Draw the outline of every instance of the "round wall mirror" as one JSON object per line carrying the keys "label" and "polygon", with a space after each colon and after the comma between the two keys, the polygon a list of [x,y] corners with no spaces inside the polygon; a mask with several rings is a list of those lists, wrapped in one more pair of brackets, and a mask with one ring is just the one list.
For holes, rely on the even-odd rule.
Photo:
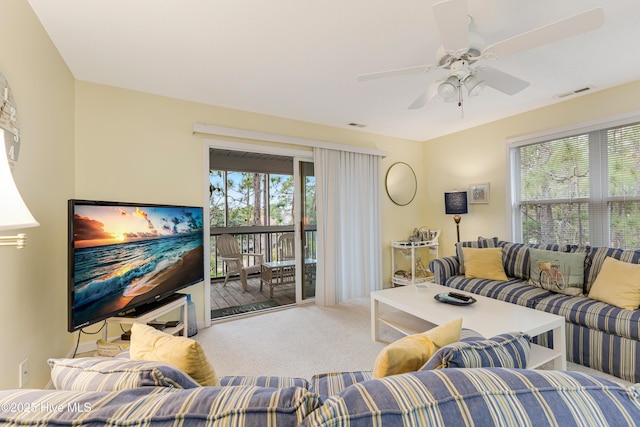
{"label": "round wall mirror", "polygon": [[414,171],[407,163],[401,162],[396,162],[387,171],[385,183],[388,196],[394,203],[400,206],[408,205],[415,197],[417,189],[417,180]]}

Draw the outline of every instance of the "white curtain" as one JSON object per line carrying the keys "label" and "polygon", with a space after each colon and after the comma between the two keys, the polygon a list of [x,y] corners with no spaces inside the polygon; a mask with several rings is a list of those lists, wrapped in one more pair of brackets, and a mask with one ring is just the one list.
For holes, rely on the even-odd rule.
{"label": "white curtain", "polygon": [[382,288],[382,266],[380,188],[380,156],[320,148],[314,148],[314,167],[316,179],[316,193],[318,233],[317,249],[318,265],[316,287],[316,304],[329,306],[351,298],[368,296],[370,291]]}

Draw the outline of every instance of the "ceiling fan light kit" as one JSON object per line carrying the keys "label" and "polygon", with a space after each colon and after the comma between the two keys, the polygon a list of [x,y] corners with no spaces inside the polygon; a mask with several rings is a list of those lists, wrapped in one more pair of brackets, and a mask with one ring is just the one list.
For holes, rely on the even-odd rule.
{"label": "ceiling fan light kit", "polygon": [[457,77],[453,76],[449,76],[445,81],[438,86],[438,94],[446,100],[451,100],[457,96],[460,85],[460,83]]}
{"label": "ceiling fan light kit", "polygon": [[462,104],[462,98],[461,89],[463,85],[467,90],[468,95],[471,97],[479,95],[486,85],[486,82],[473,75],[469,67],[469,62],[466,60],[458,60],[450,66],[451,72],[447,79],[438,86],[438,94],[446,101],[453,101],[457,96],[460,107]]}
{"label": "ceiling fan light kit", "polygon": [[[534,48],[600,28],[604,23],[604,11],[600,8],[591,9],[570,17],[527,31],[485,47],[480,37],[469,31],[470,18],[468,12],[467,0],[444,0],[433,5],[433,11],[439,32],[442,45],[436,53],[436,64],[426,65],[358,75],[357,81],[367,81],[382,78],[429,72],[438,69],[448,70],[448,76],[433,83],[437,86],[437,93],[447,102],[458,101],[458,106],[462,107],[462,85],[470,97],[479,95],[485,87],[489,86],[509,96],[517,94],[529,86],[528,82],[502,71],[490,67],[474,65],[480,60],[495,59]],[[410,105],[409,109],[422,108],[436,91],[427,89],[428,96],[423,94]]]}
{"label": "ceiling fan light kit", "polygon": [[476,96],[480,94],[486,86],[486,82],[479,79],[475,75],[470,75],[464,80],[464,84],[467,90],[470,97]]}

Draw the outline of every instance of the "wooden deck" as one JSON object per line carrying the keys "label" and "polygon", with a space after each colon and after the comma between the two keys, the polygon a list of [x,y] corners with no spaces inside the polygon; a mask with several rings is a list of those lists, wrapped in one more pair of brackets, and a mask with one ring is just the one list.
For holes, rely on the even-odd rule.
{"label": "wooden deck", "polygon": [[[236,306],[240,306],[257,302],[270,300],[269,295],[269,289],[265,286],[260,292],[260,280],[259,276],[249,278],[247,291],[243,291],[241,283],[239,279],[229,280],[224,287],[224,281],[211,281],[211,309],[213,310]],[[293,304],[295,304],[295,284],[288,284],[275,287],[272,300],[279,306]]]}

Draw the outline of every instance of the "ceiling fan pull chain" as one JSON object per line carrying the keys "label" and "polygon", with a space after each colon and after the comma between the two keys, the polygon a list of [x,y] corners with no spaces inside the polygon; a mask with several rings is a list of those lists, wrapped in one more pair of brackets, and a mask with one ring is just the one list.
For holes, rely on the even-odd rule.
{"label": "ceiling fan pull chain", "polygon": [[458,96],[459,94],[458,106],[460,107],[461,111],[461,119],[464,118],[463,96],[462,91],[461,83],[458,88]]}

